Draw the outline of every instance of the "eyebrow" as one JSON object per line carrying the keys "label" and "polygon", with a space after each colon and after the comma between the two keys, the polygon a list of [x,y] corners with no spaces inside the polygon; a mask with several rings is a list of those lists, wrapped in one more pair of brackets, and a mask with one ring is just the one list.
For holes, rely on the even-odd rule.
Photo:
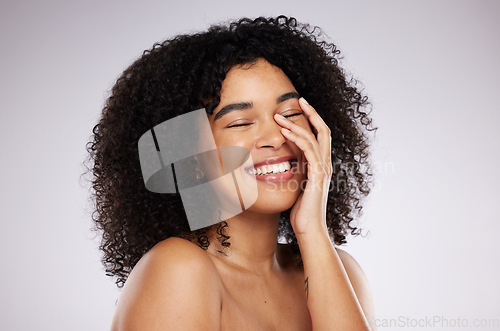
{"label": "eyebrow", "polygon": [[276,101],[276,104],[278,104],[287,100],[292,99],[300,99],[300,95],[296,92],[288,92],[278,97]]}
{"label": "eyebrow", "polygon": [[[243,110],[248,109],[253,107],[253,103],[251,102],[239,102],[241,103],[236,103],[227,105],[220,110],[215,116],[214,118],[214,122],[223,116],[233,111],[239,110]],[[279,96],[276,100],[276,104],[279,104],[287,100],[292,99],[299,99],[300,95],[296,92],[289,92]]]}

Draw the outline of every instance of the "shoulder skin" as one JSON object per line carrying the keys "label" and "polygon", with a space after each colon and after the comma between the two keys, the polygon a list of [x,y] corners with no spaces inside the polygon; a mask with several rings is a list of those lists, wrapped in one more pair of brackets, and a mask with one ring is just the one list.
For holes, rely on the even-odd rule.
{"label": "shoulder skin", "polygon": [[160,242],[141,258],[129,276],[122,290],[116,309],[111,331],[148,330],[213,330],[217,330],[220,325],[221,293],[221,282],[216,268],[207,253],[195,244],[184,239],[172,237]]}
{"label": "shoulder skin", "polygon": [[375,331],[375,313],[373,299],[370,287],[367,278],[358,262],[348,253],[342,249],[336,248],[336,250],[342,262],[352,286],[369,324],[371,325],[371,330]]}

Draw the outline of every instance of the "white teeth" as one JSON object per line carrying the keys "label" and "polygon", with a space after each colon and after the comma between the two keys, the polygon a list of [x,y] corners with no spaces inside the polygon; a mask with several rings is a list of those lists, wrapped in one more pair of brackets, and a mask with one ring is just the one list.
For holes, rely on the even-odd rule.
{"label": "white teeth", "polygon": [[271,173],[276,174],[285,172],[291,169],[291,165],[289,161],[286,161],[279,164],[265,165],[260,167],[256,169],[252,169],[248,170],[249,173],[255,175],[263,175]]}

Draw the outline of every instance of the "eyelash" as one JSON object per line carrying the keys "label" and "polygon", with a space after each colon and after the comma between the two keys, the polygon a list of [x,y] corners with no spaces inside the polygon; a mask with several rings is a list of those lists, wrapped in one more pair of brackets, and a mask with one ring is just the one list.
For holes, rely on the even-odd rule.
{"label": "eyelash", "polygon": [[[229,126],[226,127],[226,128],[241,127],[250,125],[252,123],[245,123],[241,124],[237,124]],[[289,118],[295,116],[302,115],[303,113],[304,112],[301,112],[297,113],[287,115],[284,115],[285,118]]]}

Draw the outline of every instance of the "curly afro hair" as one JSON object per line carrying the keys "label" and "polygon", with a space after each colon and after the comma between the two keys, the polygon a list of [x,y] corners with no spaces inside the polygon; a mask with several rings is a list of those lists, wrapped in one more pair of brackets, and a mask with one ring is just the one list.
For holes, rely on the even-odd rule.
{"label": "curly afro hair", "polygon": [[[357,81],[350,79],[338,63],[340,52],[334,44],[321,40],[321,29],[298,23],[295,18],[280,17],[274,18],[241,19],[227,25],[212,26],[207,31],[190,35],[182,35],[155,45],[138,59],[118,78],[102,111],[102,115],[87,146],[92,164],[92,194],[95,201],[95,210],[92,215],[97,230],[103,233],[100,248],[104,254],[102,259],[107,275],[116,277],[116,285],[122,287],[132,269],[142,256],[157,243],[174,235],[190,239],[205,249],[210,245],[208,233],[215,231],[218,239],[225,247],[229,246],[229,237],[223,233],[228,224],[224,222],[191,233],[180,196],[176,194],[163,195],[150,192],[145,188],[139,161],[138,140],[143,133],[158,124],[194,109],[205,108],[210,115],[220,102],[221,85],[227,73],[233,66],[252,62],[261,58],[282,69],[289,78],[300,95],[307,99],[331,129],[333,173],[327,209],[327,223],[331,238],[337,245],[345,243],[347,234],[357,235],[361,231],[351,222],[362,213],[361,199],[369,193],[372,174],[369,159],[369,138],[367,133],[374,130],[368,110],[369,102],[357,86]],[[291,245],[300,260],[297,242],[289,221],[289,209],[281,214],[279,235]]]}

